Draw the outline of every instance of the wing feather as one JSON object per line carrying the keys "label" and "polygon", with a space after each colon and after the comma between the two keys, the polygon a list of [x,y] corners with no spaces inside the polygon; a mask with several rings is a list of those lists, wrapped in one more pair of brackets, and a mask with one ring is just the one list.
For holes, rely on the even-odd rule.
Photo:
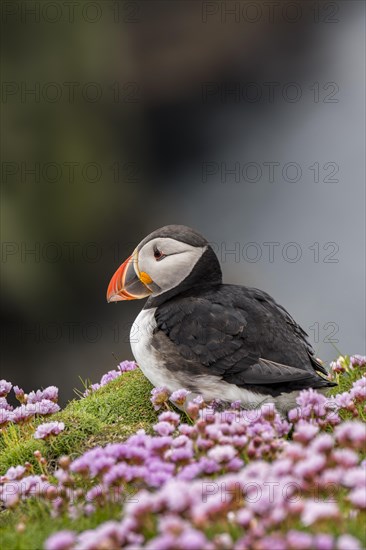
{"label": "wing feather", "polygon": [[267,294],[256,289],[226,285],[199,295],[172,299],[158,307],[155,313],[157,327],[174,344],[175,350],[181,359],[195,366],[196,371],[201,367],[208,373],[219,377],[228,382],[244,386],[248,385],[269,387],[281,384],[290,391],[292,386],[299,387],[313,387],[330,385],[330,383],[318,375],[316,371],[327,372],[318,361],[303,329],[294,321],[292,317]]}

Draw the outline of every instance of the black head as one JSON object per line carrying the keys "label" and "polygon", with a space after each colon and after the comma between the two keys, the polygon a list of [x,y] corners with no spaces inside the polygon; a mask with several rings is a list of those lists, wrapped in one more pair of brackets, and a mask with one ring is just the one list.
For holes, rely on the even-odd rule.
{"label": "black head", "polygon": [[[216,255],[206,239],[196,231],[188,227],[180,225],[169,225],[156,230],[141,241],[130,258],[121,266],[112,279],[108,291],[109,301],[116,301],[122,299],[128,299],[141,298],[150,295],[148,306],[151,307],[172,297],[193,287],[220,284],[222,280],[221,269]],[[129,292],[128,284],[132,289],[132,283],[135,292]]]}

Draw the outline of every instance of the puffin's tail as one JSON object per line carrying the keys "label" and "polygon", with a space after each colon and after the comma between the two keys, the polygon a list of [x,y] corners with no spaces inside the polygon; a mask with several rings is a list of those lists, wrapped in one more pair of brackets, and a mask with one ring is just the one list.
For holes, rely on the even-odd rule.
{"label": "puffin's tail", "polygon": [[313,368],[316,372],[321,383],[318,387],[333,387],[338,385],[337,383],[333,382],[328,379],[323,378],[319,373],[324,374],[322,375],[328,376],[329,374],[328,370],[327,370],[319,359],[315,357],[316,356],[308,351],[309,357]]}

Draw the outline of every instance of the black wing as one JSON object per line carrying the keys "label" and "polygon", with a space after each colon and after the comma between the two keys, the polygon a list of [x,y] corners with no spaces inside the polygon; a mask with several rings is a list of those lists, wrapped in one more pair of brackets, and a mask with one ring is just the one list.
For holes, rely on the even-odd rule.
{"label": "black wing", "polygon": [[220,287],[184,297],[172,299],[160,306],[155,313],[157,328],[155,341],[160,348],[164,347],[164,339],[168,338],[181,359],[197,372],[216,375],[228,382],[241,386],[265,387],[266,391],[270,386],[275,393],[308,387],[319,387],[331,384],[316,374],[315,370],[326,372],[316,359],[305,333],[286,311],[267,294],[259,290],[231,285],[221,285]]}

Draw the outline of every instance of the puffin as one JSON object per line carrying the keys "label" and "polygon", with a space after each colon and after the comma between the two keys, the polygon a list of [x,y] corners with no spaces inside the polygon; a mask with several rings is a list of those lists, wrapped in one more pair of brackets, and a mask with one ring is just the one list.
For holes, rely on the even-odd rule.
{"label": "puffin", "polygon": [[312,388],[323,393],[336,384],[325,378],[328,372],[316,356],[306,333],[286,310],[265,292],[256,288],[223,283],[220,262],[208,241],[197,231],[182,225],[168,225],[156,230],[143,239],[112,276],[107,291],[107,302],[114,302],[148,298],[131,328],[130,342],[135,361],[154,387],[165,387],[171,392],[183,388],[189,391],[191,396],[201,395],[206,402],[218,401],[222,403],[240,402],[243,409],[255,409],[266,403],[274,403],[278,411],[285,414],[296,405],[296,398],[301,390]]}

